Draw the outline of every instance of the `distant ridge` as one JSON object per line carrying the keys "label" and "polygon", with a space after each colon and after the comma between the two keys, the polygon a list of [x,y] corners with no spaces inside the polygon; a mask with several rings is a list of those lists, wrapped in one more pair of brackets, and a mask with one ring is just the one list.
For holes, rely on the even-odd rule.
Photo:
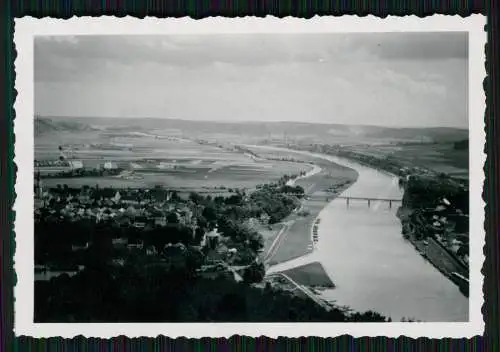
{"label": "distant ridge", "polygon": [[34,122],[34,126],[35,136],[37,136],[52,132],[68,131],[86,131],[93,130],[93,128],[87,124],[79,122],[72,121],[69,119],[64,121],[59,119],[56,121],[50,118],[35,116]]}
{"label": "distant ridge", "polygon": [[156,129],[171,129],[180,130],[184,133],[201,134],[230,134],[245,135],[265,138],[269,135],[280,135],[290,137],[307,136],[312,139],[318,139],[318,141],[327,141],[339,136],[354,138],[358,137],[398,139],[430,142],[434,141],[449,142],[468,139],[468,130],[449,127],[440,127],[418,128],[407,127],[403,128],[360,125],[333,124],[305,122],[264,122],[260,121],[240,122],[203,121],[147,117],[143,118],[97,117],[39,117],[39,119],[48,121],[57,130],[70,130],[93,129],[89,126],[102,127],[111,130],[150,131]]}
{"label": "distant ridge", "polygon": [[265,121],[254,120],[232,121],[224,121],[215,119],[211,120],[194,120],[177,118],[144,116],[146,117],[120,117],[76,116],[64,116],[38,115],[38,118],[45,119],[49,119],[57,121],[78,121],[81,123],[84,121],[99,125],[103,123],[115,125],[124,124],[130,126],[132,121],[140,126],[145,121],[149,121],[154,124],[161,125],[171,123],[199,123],[239,125],[279,125],[288,124],[300,126],[307,126],[316,125],[314,126],[336,127],[341,126],[351,128],[393,129],[396,130],[404,129],[413,130],[426,129],[465,131],[469,130],[467,128],[440,126],[421,127],[413,126],[406,127],[363,124],[354,125],[338,123],[309,122],[281,120]]}

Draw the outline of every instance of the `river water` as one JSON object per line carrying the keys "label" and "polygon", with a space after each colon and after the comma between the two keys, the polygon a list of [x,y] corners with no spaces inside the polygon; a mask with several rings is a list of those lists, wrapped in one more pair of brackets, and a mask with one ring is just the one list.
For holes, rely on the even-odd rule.
{"label": "river water", "polygon": [[[458,321],[468,321],[469,301],[454,284],[423,258],[418,253],[401,235],[401,224],[395,213],[400,203],[392,204],[392,209],[387,202],[372,202],[368,208],[367,201],[351,200],[348,207],[345,199],[337,198],[328,204],[319,214],[320,222],[318,228],[319,240],[316,251],[307,257],[311,260],[319,260],[327,273],[336,285],[335,289],[323,291],[323,298],[347,306],[357,311],[372,310],[391,317],[395,322],[404,317],[418,320],[439,322]],[[357,181],[340,195],[342,196],[402,199],[402,191],[398,186],[397,178],[342,158],[305,152],[299,153],[319,157],[356,170],[359,176]]]}

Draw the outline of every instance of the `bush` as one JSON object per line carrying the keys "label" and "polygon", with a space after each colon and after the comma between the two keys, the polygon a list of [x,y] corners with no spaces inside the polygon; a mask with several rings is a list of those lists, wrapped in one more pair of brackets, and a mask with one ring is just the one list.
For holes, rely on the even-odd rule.
{"label": "bush", "polygon": [[244,282],[249,283],[254,283],[261,282],[263,279],[265,275],[265,269],[263,264],[261,263],[256,263],[254,262],[246,269],[243,276]]}

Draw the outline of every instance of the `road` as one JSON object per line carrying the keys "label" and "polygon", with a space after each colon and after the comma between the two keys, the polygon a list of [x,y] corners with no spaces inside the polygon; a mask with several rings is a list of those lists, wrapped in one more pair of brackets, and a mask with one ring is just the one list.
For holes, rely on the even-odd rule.
{"label": "road", "polygon": [[[288,234],[289,229],[293,224],[295,220],[290,220],[282,223],[283,227],[282,227],[266,253],[263,258],[264,263],[266,266],[269,262],[277,252]],[[311,164],[313,168],[304,175],[295,178],[288,181],[287,184],[291,186],[295,185],[295,182],[300,179],[304,179],[320,173],[323,169],[317,165]],[[293,211],[289,216],[299,213],[303,208],[303,202],[302,200],[300,206]],[[313,187],[310,185],[309,189]],[[308,190],[304,193],[307,194]]]}
{"label": "road", "polygon": [[290,228],[291,225],[288,221],[287,223],[283,223],[283,226],[279,232],[275,239],[270,246],[268,251],[264,257],[263,261],[265,265],[269,262],[276,253],[286,237]]}

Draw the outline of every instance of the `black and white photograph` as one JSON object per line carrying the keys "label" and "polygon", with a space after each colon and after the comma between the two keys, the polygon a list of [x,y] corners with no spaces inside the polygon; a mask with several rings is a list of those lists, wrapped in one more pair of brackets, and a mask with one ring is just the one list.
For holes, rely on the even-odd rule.
{"label": "black and white photograph", "polygon": [[[482,299],[481,276],[484,209],[480,208],[482,183],[483,114],[471,101],[471,69],[471,56],[484,56],[483,44],[471,46],[470,26],[461,30],[423,30],[333,31],[276,31],[192,33],[96,32],[36,33],[32,38],[32,98],[30,116],[17,113],[16,124],[31,125],[15,141],[30,149],[23,183],[32,206],[25,220],[18,220],[32,233],[17,232],[16,241],[31,241],[21,258],[30,271],[24,285],[32,291],[31,324],[124,323],[139,325],[165,323],[375,323],[379,326],[423,326],[427,323],[468,323],[482,315],[470,301]],[[472,167],[479,173],[473,182]]]}

